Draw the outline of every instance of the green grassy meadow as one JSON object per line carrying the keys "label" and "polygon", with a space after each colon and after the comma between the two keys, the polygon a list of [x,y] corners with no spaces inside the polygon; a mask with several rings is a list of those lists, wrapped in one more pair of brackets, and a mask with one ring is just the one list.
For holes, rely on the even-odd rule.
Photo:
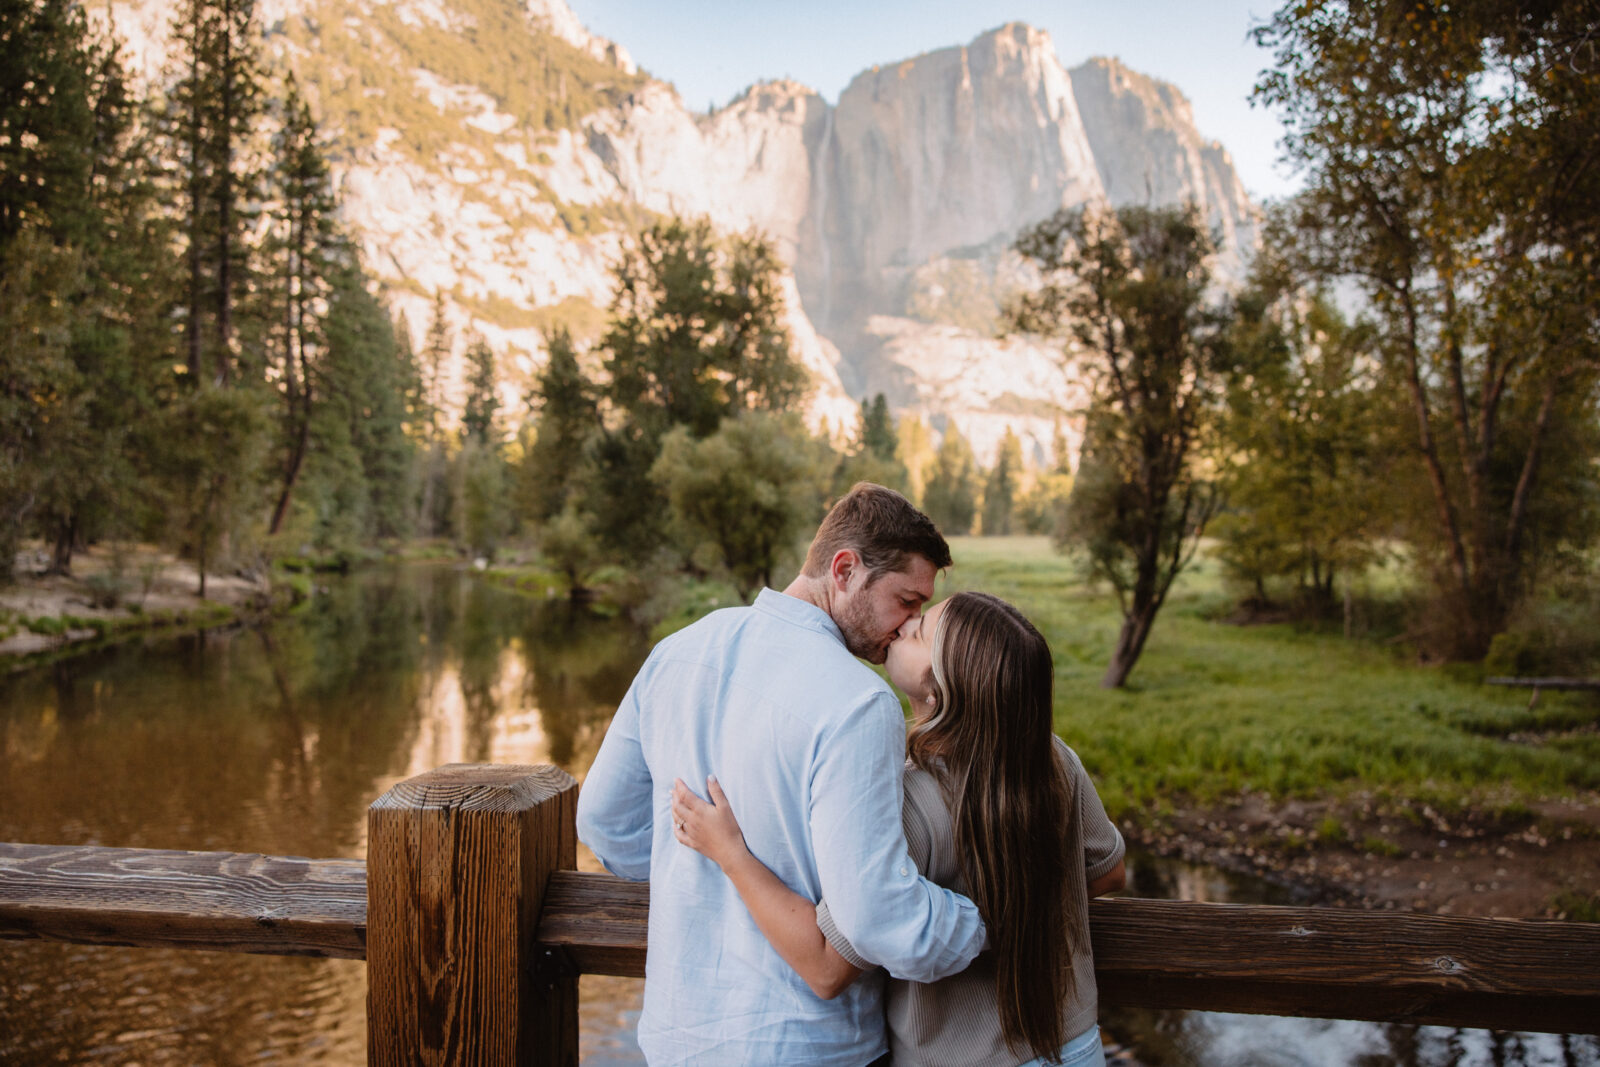
{"label": "green grassy meadow", "polygon": [[1217,565],[1202,557],[1179,580],[1124,691],[1098,687],[1121,619],[1112,590],[1088,588],[1076,562],[1055,552],[1046,538],[954,538],[954,565],[941,580],[939,595],[975,588],[1006,598],[1026,612],[1049,641],[1055,657],[1057,732],[1083,756],[1112,815],[1204,807],[1256,790],[1274,796],[1340,799],[1362,793],[1403,809],[1426,804],[1439,811],[1525,816],[1530,801],[1600,790],[1600,732],[1576,730],[1600,717],[1595,698],[1547,692],[1530,711],[1527,691],[1484,686],[1477,670],[1420,665],[1405,646],[1285,623],[1243,626],[1222,622],[1234,598],[1223,588]]}

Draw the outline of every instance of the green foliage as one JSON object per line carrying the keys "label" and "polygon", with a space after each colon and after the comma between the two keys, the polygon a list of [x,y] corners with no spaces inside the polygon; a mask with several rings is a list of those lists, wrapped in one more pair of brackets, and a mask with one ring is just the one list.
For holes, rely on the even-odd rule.
{"label": "green foliage", "polygon": [[896,454],[905,466],[907,473],[908,496],[914,502],[920,504],[924,501],[926,481],[935,462],[936,452],[933,446],[931,430],[927,423],[915,415],[907,415],[900,419],[897,426],[897,443]]}
{"label": "green foliage", "polygon": [[187,270],[184,316],[187,364],[191,376],[209,375],[214,384],[228,385],[237,377],[258,380],[266,365],[260,337],[241,329],[236,316],[253,289],[253,277],[260,269],[249,237],[262,197],[263,176],[253,163],[260,145],[266,102],[260,51],[262,38],[252,0],[184,0],[172,15],[171,88],[157,117],[163,153],[169,165],[167,195],[182,206],[182,258]]}
{"label": "green foliage", "polygon": [[1412,0],[1348,3],[1287,3],[1256,35],[1278,61],[1261,79],[1257,95],[1284,114],[1287,154],[1306,176],[1306,193],[1296,201],[1297,250],[1318,276],[1354,278],[1372,303],[1381,372],[1407,402],[1409,449],[1401,517],[1436,590],[1427,642],[1436,652],[1467,659],[1481,657],[1535,581],[1547,555],[1592,541],[1600,351],[1592,312],[1600,298],[1600,169],[1592,165],[1593,130],[1600,124],[1600,73],[1581,57],[1595,17],[1587,0],[1559,0],[1530,9],[1514,3],[1418,4]]}
{"label": "green foliage", "polygon": [[207,572],[221,561],[220,556],[236,557],[244,553],[248,517],[258,504],[265,451],[269,437],[268,398],[259,389],[227,388],[203,385],[184,387],[161,413],[159,452],[154,456],[167,514],[174,525],[172,535],[194,556],[200,575],[199,595],[205,597]]}
{"label": "green foliage", "polygon": [[29,529],[54,542],[53,570],[65,572],[77,542],[131,526],[143,497],[128,433],[150,401],[151,367],[165,358],[160,316],[168,236],[143,179],[145,148],[135,136],[135,111],[112,42],[93,30],[80,6],[22,2],[10,5],[0,37],[0,320],[6,339],[0,353],[0,548],[0,581],[9,579],[16,539]]}
{"label": "green foliage", "polygon": [[584,514],[574,506],[566,506],[559,514],[549,519],[541,528],[539,546],[541,554],[549,564],[566,578],[570,599],[581,599],[588,591],[584,578],[600,561],[597,549],[597,540]]}
{"label": "green foliage", "polygon": [[970,533],[977,515],[978,475],[976,460],[970,445],[953,421],[948,422],[931,470],[926,472],[921,507],[948,537]]}
{"label": "green foliage", "polygon": [[905,466],[898,458],[899,437],[896,422],[890,413],[885,395],[879,392],[870,402],[863,398],[856,441],[840,459],[833,478],[833,495],[841,495],[858,482],[865,481],[887,486],[903,493],[907,491],[909,476]]}
{"label": "green foliage", "polygon": [[491,558],[510,531],[512,519],[508,503],[506,462],[498,449],[469,436],[456,460],[460,483],[457,497],[461,511],[458,528],[470,555]]}
{"label": "green foliage", "polygon": [[781,266],[770,243],[754,234],[719,242],[707,220],[687,221],[675,218],[650,226],[627,251],[615,270],[616,288],[611,307],[611,324],[600,344],[607,353],[608,399],[651,436],[685,424],[696,438],[712,434],[725,416],[747,410],[787,411],[803,398],[808,380],[791,350],[778,283]]}
{"label": "green foliage", "polygon": [[679,426],[666,436],[650,475],[669,502],[681,546],[692,555],[700,545],[709,545],[747,603],[763,586],[771,586],[777,564],[821,518],[830,456],[810,438],[797,415],[746,411],[725,420],[716,433],[696,441],[687,426]]}
{"label": "green foliage", "polygon": [[1019,497],[1016,507],[1017,519],[1024,532],[1031,534],[1053,534],[1066,523],[1068,503],[1074,482],[1071,464],[1070,443],[1057,422],[1052,445],[1054,460],[1052,467],[1038,473],[1033,482]]}
{"label": "green foliage", "polygon": [[326,358],[327,344],[322,322],[335,261],[350,254],[333,223],[337,205],[318,129],[291,76],[282,105],[279,131],[273,139],[273,158],[269,176],[276,200],[269,237],[262,250],[263,267],[269,279],[262,287],[269,344],[276,359],[276,387],[283,403],[280,488],[268,532],[275,535],[283,524],[310,445],[311,424],[320,399],[322,367],[313,365]]}
{"label": "green foliage", "polygon": [[540,521],[548,519],[564,511],[580,476],[585,443],[600,424],[594,387],[580,369],[571,335],[559,328],[548,336],[548,358],[537,379],[529,407],[537,411],[537,421],[519,471],[519,497],[525,515]]}
{"label": "green foliage", "polygon": [[603,548],[612,558],[650,561],[666,543],[667,505],[656,482],[650,478],[650,471],[659,454],[659,443],[630,422],[615,429],[600,428],[585,443],[582,481],[578,488],[578,504],[588,516]]}
{"label": "green foliage", "polygon": [[41,229],[60,243],[80,243],[84,228],[93,223],[91,186],[97,162],[96,142],[102,128],[97,105],[114,102],[108,95],[121,89],[105,66],[114,62],[107,44],[94,38],[83,8],[49,0],[9,0],[4,9],[4,27],[0,34],[0,137],[0,247],[13,242],[25,227]]}
{"label": "green foliage", "polygon": [[1011,535],[1015,515],[1018,485],[1023,470],[1021,443],[1008,425],[997,455],[995,465],[987,476],[983,490],[982,533],[987,536]]}
{"label": "green foliage", "polygon": [[327,347],[317,367],[322,399],[312,416],[305,491],[307,510],[314,516],[311,543],[321,551],[347,550],[376,539],[405,537],[413,528],[417,445],[406,433],[405,391],[414,369],[384,305],[366,290],[366,279],[355,263],[346,263],[332,272],[327,310],[320,327]]}
{"label": "green foliage", "polygon": [[493,352],[483,338],[477,336],[468,345],[465,356],[468,367],[466,386],[467,390],[462,417],[462,433],[465,442],[475,444],[483,449],[498,450],[500,443],[496,417],[500,405],[496,389],[495,361]]}
{"label": "green foliage", "polygon": [[[471,23],[465,33],[442,33],[427,23],[411,24],[387,7],[370,8],[368,15],[397,49],[403,70],[419,67],[431,71],[448,84],[478,86],[495,99],[500,109],[518,117],[524,124],[547,129],[576,129],[580,119],[603,108],[617,106],[646,80],[593,57],[531,24],[525,7],[488,0],[456,0],[451,10]],[[369,58],[361,67],[373,66]]]}
{"label": "green foliage", "polygon": [[1579,890],[1565,890],[1554,897],[1551,902],[1551,910],[1555,912],[1559,918],[1574,922],[1595,923],[1600,922],[1600,892],[1585,893]]}
{"label": "green foliage", "polygon": [[1393,508],[1386,495],[1391,456],[1398,452],[1391,429],[1404,415],[1393,411],[1374,371],[1373,332],[1368,324],[1349,325],[1326,295],[1309,293],[1275,252],[1283,233],[1269,225],[1266,246],[1257,258],[1250,285],[1238,298],[1233,334],[1234,364],[1221,431],[1230,459],[1227,478],[1228,507],[1212,528],[1223,544],[1221,558],[1235,577],[1253,587],[1256,600],[1268,601],[1267,580],[1286,576],[1298,584],[1302,599],[1326,612],[1335,601],[1335,576],[1360,571],[1370,562]]}
{"label": "green foliage", "polygon": [[1482,664],[1487,675],[1528,676],[1600,676],[1600,588],[1593,580],[1593,570],[1587,567],[1541,597],[1532,598],[1519,605],[1502,633],[1496,635]]}
{"label": "green foliage", "polygon": [[1120,687],[1134,666],[1172,582],[1187,563],[1218,501],[1215,489],[1198,460],[1211,434],[1210,417],[1227,355],[1222,312],[1210,306],[1206,294],[1212,245],[1196,207],[1063,210],[1025,233],[1015,247],[1040,273],[1044,284],[1008,306],[1011,327],[1043,335],[1071,335],[1094,392],[1087,421],[1083,455],[1062,533],[1063,543],[1087,548],[1090,569],[1116,589],[1126,618],[1104,684]]}
{"label": "green foliage", "polygon": [[589,442],[583,504],[612,551],[637,560],[662,547],[666,532],[664,498],[650,474],[665,435],[681,426],[696,440],[714,434],[725,418],[748,411],[785,412],[802,400],[808,384],[806,373],[792,354],[779,282],[781,266],[771,245],[757,234],[718,240],[707,220],[688,221],[674,218],[652,224],[625,253],[614,271],[616,282],[609,328],[601,340],[607,377],[602,396],[618,417]]}
{"label": "green foliage", "polygon": [[71,436],[82,415],[81,378],[70,357],[71,309],[58,295],[73,291],[81,282],[81,260],[70,251],[57,249],[44,234],[30,228],[0,248],[0,328],[6,341],[0,345],[0,579],[9,580],[20,539],[42,496],[50,491],[48,457],[55,453],[58,436]]}

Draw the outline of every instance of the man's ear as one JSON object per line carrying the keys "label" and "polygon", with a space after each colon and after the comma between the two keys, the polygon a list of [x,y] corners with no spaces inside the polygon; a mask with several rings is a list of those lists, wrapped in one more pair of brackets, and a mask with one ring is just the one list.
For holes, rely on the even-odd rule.
{"label": "man's ear", "polygon": [[857,552],[849,548],[842,548],[835,553],[830,562],[828,576],[837,591],[842,592],[847,590],[852,577],[861,566],[861,561]]}

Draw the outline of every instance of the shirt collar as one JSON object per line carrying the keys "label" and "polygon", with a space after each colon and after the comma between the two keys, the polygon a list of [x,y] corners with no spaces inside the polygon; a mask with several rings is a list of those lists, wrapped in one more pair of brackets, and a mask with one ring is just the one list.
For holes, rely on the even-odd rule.
{"label": "shirt collar", "polygon": [[830,635],[843,644],[843,635],[837,624],[827,612],[805,600],[765,587],[758,595],[752,606],[756,609],[792,624]]}

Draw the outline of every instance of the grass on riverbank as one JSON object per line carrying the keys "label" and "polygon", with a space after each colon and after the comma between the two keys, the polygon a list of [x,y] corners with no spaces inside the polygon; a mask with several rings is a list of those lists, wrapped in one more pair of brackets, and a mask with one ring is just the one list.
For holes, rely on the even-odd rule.
{"label": "grass on riverbank", "polygon": [[1600,711],[1591,697],[1548,694],[1530,711],[1525,693],[1484,687],[1477,670],[1420,665],[1398,648],[1286,624],[1239,626],[1213,621],[1229,606],[1214,564],[1202,560],[1177,583],[1125,690],[1098,687],[1121,620],[1113,592],[1087,588],[1075,563],[1055,553],[1044,538],[963,538],[952,541],[956,564],[941,583],[940,597],[960,589],[981,589],[1012,600],[1040,627],[1055,653],[1057,732],[1083,754],[1114,817],[1136,808],[1158,816],[1177,807],[1203,807],[1255,790],[1279,797],[1339,797],[1361,792],[1393,800],[1401,809],[1424,804],[1445,813],[1472,809],[1489,814],[1526,815],[1530,801],[1600,789]]}
{"label": "grass on riverbank", "polygon": [[68,575],[31,573],[43,556],[43,548],[32,542],[19,553],[18,579],[0,590],[0,671],[72,654],[140,633],[188,631],[225,625],[242,618],[288,610],[310,597],[312,565],[277,567],[254,577],[214,573],[208,576],[208,598],[198,597],[198,577],[192,564],[154,546],[127,544],[78,551]]}

